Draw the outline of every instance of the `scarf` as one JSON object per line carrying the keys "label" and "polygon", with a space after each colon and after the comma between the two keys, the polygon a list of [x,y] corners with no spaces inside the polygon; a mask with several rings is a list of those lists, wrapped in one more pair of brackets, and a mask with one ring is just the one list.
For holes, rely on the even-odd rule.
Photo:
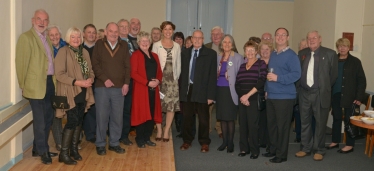
{"label": "scarf", "polygon": [[77,48],[75,48],[70,45],[69,44],[69,48],[75,53],[75,58],[80,66],[84,79],[87,79],[89,76],[89,69],[87,61],[83,58],[83,46],[81,45]]}

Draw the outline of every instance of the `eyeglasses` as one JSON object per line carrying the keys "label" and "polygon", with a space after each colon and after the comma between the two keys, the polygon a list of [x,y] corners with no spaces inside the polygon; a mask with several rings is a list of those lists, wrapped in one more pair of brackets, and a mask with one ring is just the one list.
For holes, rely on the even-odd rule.
{"label": "eyeglasses", "polygon": [[317,40],[319,38],[315,36],[316,37],[308,37],[307,41],[308,40]]}
{"label": "eyeglasses", "polygon": [[285,34],[277,34],[274,36],[279,37],[285,37],[289,35]]}
{"label": "eyeglasses", "polygon": [[41,18],[37,17],[36,20],[37,23],[42,23],[47,22],[48,24],[49,20],[50,19],[46,19],[42,20]]}
{"label": "eyeglasses", "polygon": [[271,40],[273,38],[261,38],[264,40]]}

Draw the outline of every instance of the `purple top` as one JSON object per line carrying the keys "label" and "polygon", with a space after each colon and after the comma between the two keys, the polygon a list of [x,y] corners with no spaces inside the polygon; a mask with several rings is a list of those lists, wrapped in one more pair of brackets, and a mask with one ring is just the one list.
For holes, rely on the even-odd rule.
{"label": "purple top", "polygon": [[229,86],[229,83],[225,76],[225,74],[227,70],[227,61],[223,61],[221,64],[221,67],[219,75],[217,82],[217,86]]}
{"label": "purple top", "polygon": [[52,56],[51,48],[48,43],[46,36],[45,37],[46,32],[42,33],[44,34],[38,32],[38,31],[35,30],[35,31],[38,35],[41,40],[42,43],[46,51],[46,52],[48,59],[48,66],[47,75],[54,75],[54,68]]}

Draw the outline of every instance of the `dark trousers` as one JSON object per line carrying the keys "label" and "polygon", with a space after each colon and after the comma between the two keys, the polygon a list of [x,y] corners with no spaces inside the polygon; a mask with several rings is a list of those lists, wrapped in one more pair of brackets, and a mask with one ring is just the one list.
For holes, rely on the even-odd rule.
{"label": "dark trousers", "polygon": [[257,106],[257,100],[254,100],[250,101],[251,106],[246,106],[240,103],[239,104],[239,119],[240,141],[239,143],[240,147],[240,151],[244,151],[246,152],[250,151],[252,154],[257,155],[259,154],[259,146],[258,133],[259,125],[260,111],[258,111]]}
{"label": "dark trousers", "polygon": [[259,144],[262,145],[270,146],[269,138],[269,134],[267,126],[267,120],[266,109],[261,111],[260,110],[259,123],[258,135],[259,137]]}
{"label": "dark trousers", "polygon": [[288,152],[289,135],[292,116],[293,107],[295,99],[267,99],[266,105],[268,124],[268,128],[270,140],[271,147],[275,147],[270,149],[270,153],[275,153],[277,158],[278,157],[283,159],[287,158]]}
{"label": "dark trousers", "polygon": [[67,111],[66,110],[67,118],[67,122],[64,128],[64,129],[75,130],[76,127],[82,124],[86,103],[76,103],[76,106],[73,108]]}
{"label": "dark trousers", "polygon": [[[333,116],[332,133],[332,142],[335,143],[340,143],[341,141],[341,133],[342,121],[343,113],[342,108],[340,105],[341,97],[341,93],[335,93],[332,97],[332,112]],[[353,111],[352,112],[352,108],[344,108],[344,121],[345,123],[349,123],[350,121],[350,117]],[[349,146],[354,146],[355,142],[355,139],[351,138],[350,136],[346,136],[346,145]]]}
{"label": "dark trousers", "polygon": [[[293,114],[295,121],[295,127],[296,139],[302,140],[301,139],[301,124],[300,113],[300,109],[299,104],[296,104],[293,109]],[[314,136],[315,130],[315,124],[316,122],[314,117],[313,115],[312,122],[312,130]]]}
{"label": "dark trousers", "polygon": [[[321,98],[318,89],[313,90],[309,90],[301,89],[299,97],[300,112],[301,122],[301,150],[305,152],[312,152],[324,155],[326,151],[325,146],[326,130],[326,126],[329,112],[329,108],[321,108]],[[316,121],[315,133],[313,135],[312,126],[313,115]]]}
{"label": "dark trousers", "polygon": [[62,119],[60,118],[54,117],[53,120],[52,127],[51,125],[52,129],[52,133],[54,140],[56,144],[57,145],[61,145],[62,137]]}
{"label": "dark trousers", "polygon": [[192,128],[193,122],[195,122],[193,119],[193,115],[197,113],[199,121],[198,136],[198,140],[201,146],[202,145],[208,145],[211,143],[211,139],[209,137],[209,107],[207,103],[205,103],[191,102],[191,97],[193,90],[193,86],[194,85],[190,84],[189,89],[187,96],[187,101],[183,103],[183,112],[182,110],[183,116],[183,139],[184,143],[188,143],[191,144],[194,138],[194,136],[192,133]]}
{"label": "dark trousers", "polygon": [[[96,107],[94,103],[88,110],[86,114],[84,115],[83,122],[83,127],[84,133],[86,137],[86,140],[90,140],[94,138],[95,138],[96,134],[96,124],[97,126],[96,119]],[[93,94],[95,94],[95,88],[93,85],[92,88]],[[94,83],[93,84],[94,86]]]}
{"label": "dark trousers", "polygon": [[127,139],[131,128],[131,113],[132,97],[133,81],[134,80],[130,79],[129,90],[126,96],[125,96],[123,112],[123,124],[121,138],[119,139]]}
{"label": "dark trousers", "polygon": [[[183,114],[180,112],[176,112],[175,117],[176,120],[180,120],[180,134],[183,135],[183,123],[184,125],[183,118]],[[192,122],[192,135],[195,136],[196,134],[196,115],[197,114],[193,115]]]}
{"label": "dark trousers", "polygon": [[135,139],[137,144],[140,145],[146,144],[145,143],[145,141],[149,141],[153,131],[154,123],[155,125],[154,119],[155,101],[155,90],[148,90],[149,94],[149,100],[150,112],[152,120],[149,120],[135,127],[136,131],[136,135]]}
{"label": "dark trousers", "polygon": [[33,147],[33,151],[40,153],[38,154],[42,154],[49,151],[49,147],[48,143],[49,133],[53,120],[54,114],[54,110],[52,107],[52,103],[51,99],[54,95],[55,93],[55,89],[54,84],[52,78],[52,76],[47,76],[46,87],[46,93],[43,99],[28,99],[30,103],[32,111],[33,119],[33,128],[34,136]]}

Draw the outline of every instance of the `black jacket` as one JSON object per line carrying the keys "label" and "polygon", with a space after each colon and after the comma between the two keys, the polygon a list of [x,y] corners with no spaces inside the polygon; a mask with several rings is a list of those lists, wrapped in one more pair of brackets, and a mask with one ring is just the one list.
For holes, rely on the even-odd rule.
{"label": "black jacket", "polygon": [[[208,99],[215,100],[215,93],[217,81],[217,54],[215,51],[204,46],[203,45],[199,51],[199,54],[196,60],[194,75],[193,92],[192,90],[191,102],[206,103]],[[192,51],[193,46],[189,48],[182,51],[181,58],[180,88],[179,93],[180,101],[185,102],[187,101],[187,96],[189,85],[189,72],[190,62]]]}
{"label": "black jacket", "polygon": [[354,100],[359,100],[360,102],[364,101],[365,92],[366,86],[366,79],[364,71],[360,60],[350,54],[348,54],[348,56],[344,64],[343,70],[343,74],[342,85],[341,94],[342,94],[340,103],[341,107],[347,108],[351,107]]}

